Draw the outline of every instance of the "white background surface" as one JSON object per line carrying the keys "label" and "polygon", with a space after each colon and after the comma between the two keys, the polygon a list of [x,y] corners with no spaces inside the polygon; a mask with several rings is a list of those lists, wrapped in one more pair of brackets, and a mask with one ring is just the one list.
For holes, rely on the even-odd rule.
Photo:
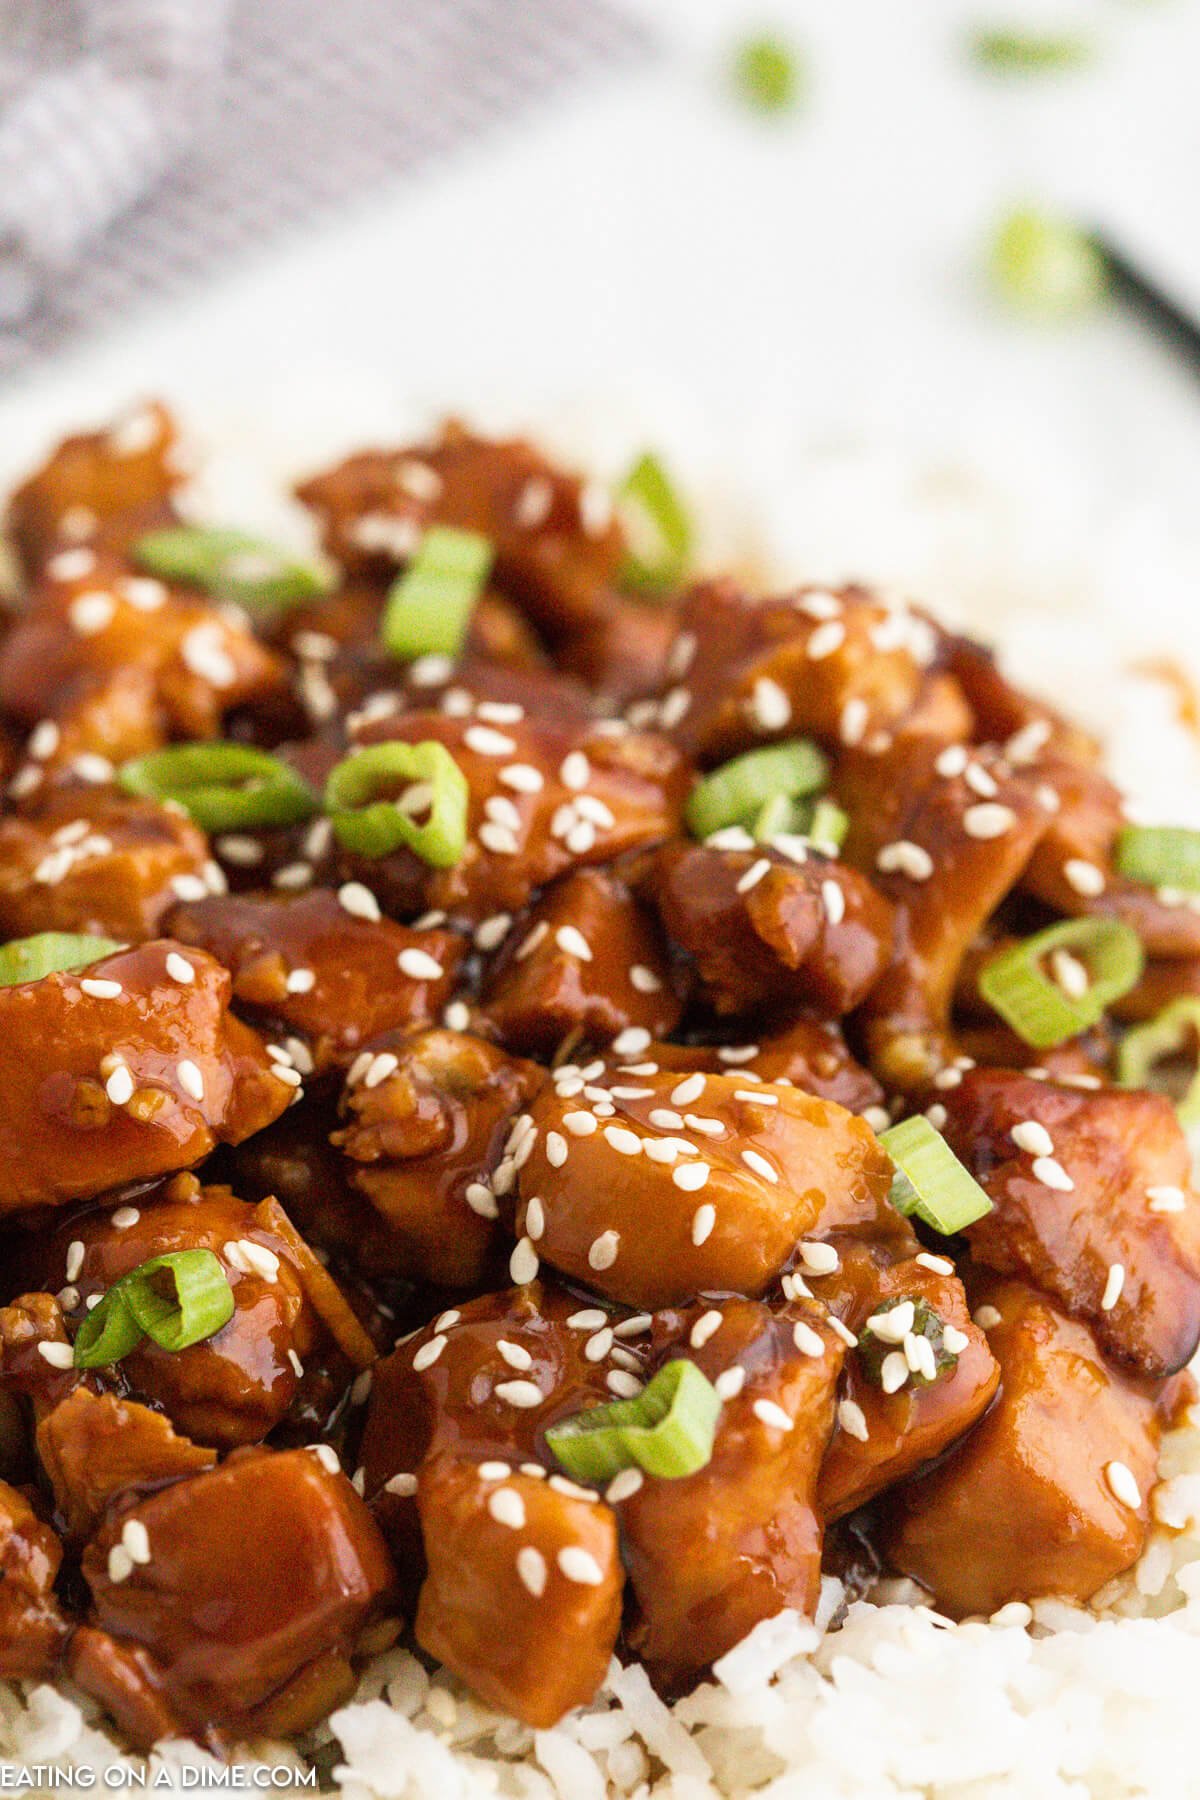
{"label": "white background surface", "polygon": [[[516,126],[424,184],[408,184],[160,315],[142,316],[0,396],[0,478],[9,479],[56,433],[152,391],[176,397],[202,432],[301,466],[362,431],[399,432],[417,408],[582,419],[601,459],[617,460],[648,431],[675,450],[700,482],[723,467],[747,490],[767,491],[786,554],[920,576],[931,555],[915,517],[937,500],[940,568],[953,580],[961,499],[980,470],[991,484],[990,531],[1007,564],[1031,556],[1039,603],[1100,580],[1107,615],[1200,657],[1200,382],[1118,312],[1049,330],[1014,319],[987,294],[981,248],[996,214],[1015,199],[1061,197],[1082,211],[1111,214],[1156,245],[1199,260],[1200,6],[1196,0],[1098,0],[1072,5],[997,0],[767,0],[758,12],[735,0],[628,0],[644,8],[667,47],[657,67]],[[722,90],[723,57],[739,32],[763,20],[793,29],[810,62],[810,99],[795,117],[768,123],[740,111]],[[973,69],[964,48],[967,26],[982,19],[1080,23],[1098,45],[1095,69],[1050,79],[1000,80]],[[972,511],[968,563],[980,581],[980,523]],[[1037,523],[1016,540],[1004,535],[1016,516]]]}

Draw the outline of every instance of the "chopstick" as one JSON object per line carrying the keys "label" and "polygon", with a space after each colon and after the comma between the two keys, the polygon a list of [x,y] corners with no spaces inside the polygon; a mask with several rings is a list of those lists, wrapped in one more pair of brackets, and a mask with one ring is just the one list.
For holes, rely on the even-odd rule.
{"label": "chopstick", "polygon": [[1104,257],[1117,298],[1146,323],[1192,368],[1193,373],[1200,377],[1200,320],[1183,308],[1169,293],[1128,257],[1116,243],[1100,233],[1095,233],[1092,240]]}

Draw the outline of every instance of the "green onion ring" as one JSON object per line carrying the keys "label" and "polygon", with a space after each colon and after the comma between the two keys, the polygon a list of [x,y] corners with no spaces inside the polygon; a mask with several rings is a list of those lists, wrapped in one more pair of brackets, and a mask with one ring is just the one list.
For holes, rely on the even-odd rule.
{"label": "green onion ring", "polygon": [[[405,846],[434,867],[451,867],[459,861],[465,848],[469,789],[465,776],[450,752],[439,742],[429,740],[414,744],[393,741],[368,747],[344,759],[329,773],[324,802],[340,844],[353,853],[377,860]],[[415,783],[429,786],[428,821],[419,826],[393,798],[378,798],[381,789],[403,790]]]}
{"label": "green onion ring", "polygon": [[0,986],[11,986],[39,980],[52,973],[77,971],[124,948],[123,944],[103,937],[52,932],[47,932],[10,941],[0,948]]}
{"label": "green onion ring", "polygon": [[381,629],[383,643],[391,655],[406,662],[433,653],[456,657],[462,649],[473,613],[490,573],[495,551],[487,538],[477,533],[446,527],[435,527],[426,531],[409,566],[399,575],[389,591]]}
{"label": "green onion ring", "polygon": [[779,114],[792,110],[798,100],[802,84],[803,68],[796,50],[779,36],[763,34],[749,38],[739,47],[734,61],[732,73],[735,90],[746,105],[764,114]]}
{"label": "green onion ring", "polygon": [[133,546],[133,556],[141,567],[163,579],[190,583],[211,594],[242,604],[250,611],[271,611],[302,604],[327,593],[332,583],[324,570],[313,562],[294,557],[290,552],[238,530],[192,526],[177,526],[154,531],[140,537]]}
{"label": "green onion ring", "polygon": [[[81,1324],[74,1343],[74,1366],[87,1369],[109,1366],[136,1349],[146,1335],[166,1351],[177,1352],[214,1336],[228,1321],[234,1311],[234,1295],[218,1258],[211,1250],[205,1248],[164,1254],[142,1263],[115,1283]],[[175,1294],[163,1291],[168,1277]]]}
{"label": "green onion ring", "polygon": [[548,1429],[545,1440],[558,1461],[575,1480],[601,1482],[634,1465],[653,1475],[670,1479],[687,1477],[709,1463],[721,1401],[714,1387],[695,1364],[682,1358],[666,1364],[635,1398],[591,1408]]}
{"label": "green onion ring", "polygon": [[823,787],[828,777],[829,763],[819,748],[808,739],[797,739],[749,751],[723,764],[700,780],[690,795],[685,809],[686,822],[695,837],[705,838],[726,827],[758,818],[764,806],[781,796],[792,801]]}
{"label": "green onion ring", "polygon": [[1179,827],[1126,826],[1120,834],[1117,843],[1115,861],[1118,871],[1128,878],[1155,888],[1173,888],[1192,893],[1200,892],[1200,831]]}
{"label": "green onion ring", "polygon": [[889,1201],[895,1210],[906,1216],[916,1215],[940,1234],[953,1235],[991,1212],[994,1204],[927,1119],[917,1115],[879,1133],[879,1141],[897,1166]]}
{"label": "green onion ring", "polygon": [[616,497],[621,519],[631,543],[622,571],[622,582],[628,587],[646,594],[664,593],[678,585],[688,565],[693,545],[693,525],[686,507],[659,457],[647,451],[635,462],[618,487]]}
{"label": "green onion ring", "polygon": [[205,831],[233,831],[282,826],[303,822],[319,810],[319,800],[302,777],[279,758],[248,746],[226,742],[177,744],[125,763],[117,773],[118,784],[128,793],[180,804]]}
{"label": "green onion ring", "polygon": [[[1141,977],[1145,959],[1140,941],[1128,924],[1112,919],[1088,918],[1064,921],[998,953],[985,964],[978,979],[981,995],[1025,1043],[1040,1050],[1054,1047],[1091,1028],[1101,1019],[1107,1007],[1132,989]],[[1086,995],[1071,997],[1039,967],[1042,960],[1058,949],[1068,950],[1086,961],[1091,979]]]}
{"label": "green onion ring", "polygon": [[1109,268],[1102,250],[1085,231],[1069,221],[1029,207],[1010,212],[998,225],[991,246],[991,276],[998,291],[1012,305],[1030,315],[1050,320],[1081,313],[1099,301],[1109,285]]}
{"label": "green onion ring", "polygon": [[1200,998],[1184,995],[1169,1003],[1154,1019],[1127,1032],[1118,1051],[1117,1078],[1121,1086],[1159,1091],[1153,1080],[1155,1064],[1186,1051],[1190,1039],[1194,1072],[1183,1095],[1175,1104],[1180,1123],[1188,1128],[1200,1123]]}
{"label": "green onion ring", "polygon": [[74,1367],[82,1369],[106,1367],[121,1360],[141,1343],[145,1334],[130,1310],[121,1282],[108,1291],[80,1325],[73,1347]]}
{"label": "green onion ring", "polygon": [[1091,60],[1094,47],[1082,34],[1063,32],[1040,32],[1017,27],[1001,28],[982,27],[971,38],[971,52],[975,61],[984,66],[1005,73],[1049,73],[1079,68]]}

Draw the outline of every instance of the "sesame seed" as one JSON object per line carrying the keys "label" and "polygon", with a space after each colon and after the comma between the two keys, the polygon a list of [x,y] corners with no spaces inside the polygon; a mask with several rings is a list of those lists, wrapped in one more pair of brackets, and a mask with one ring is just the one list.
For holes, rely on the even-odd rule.
{"label": "sesame seed", "polygon": [[792,716],[791,702],[785,690],[775,681],[767,677],[760,677],[754,682],[750,698],[750,710],[753,720],[761,730],[770,732],[785,729]]}
{"label": "sesame seed", "polygon": [[548,1572],[545,1558],[533,1545],[525,1545],[517,1552],[516,1567],[519,1578],[528,1591],[536,1598],[540,1598],[545,1590]]}
{"label": "sesame seed", "polygon": [[311,885],[314,877],[314,869],[310,863],[298,861],[283,866],[272,875],[272,886],[284,891],[299,891]]}
{"label": "sesame seed", "polygon": [[867,1441],[869,1437],[869,1430],[863,1409],[856,1401],[844,1399],[838,1403],[837,1414],[839,1424],[845,1433],[861,1442]]}
{"label": "sesame seed", "polygon": [[671,1095],[672,1103],[677,1106],[687,1106],[699,1098],[703,1093],[706,1083],[706,1076],[697,1072],[688,1076],[676,1086]]}
{"label": "sesame seed", "polygon": [[611,1267],[616,1261],[620,1242],[619,1233],[610,1229],[602,1233],[592,1242],[588,1252],[588,1263],[593,1270],[602,1271]]}
{"label": "sesame seed", "polygon": [[537,1196],[532,1196],[526,1206],[526,1218],[525,1222],[526,1232],[529,1238],[536,1242],[543,1237],[545,1229],[545,1216],[544,1209],[541,1199]]}
{"label": "sesame seed", "polygon": [[391,1477],[384,1485],[384,1492],[394,1496],[409,1497],[416,1493],[418,1485],[417,1475],[410,1473],[402,1472]]}
{"label": "sesame seed", "polygon": [[330,1444],[320,1443],[311,1446],[312,1452],[317,1460],[328,1473],[335,1475],[341,1471],[341,1463],[335,1450]]}
{"label": "sesame seed", "polygon": [[534,1280],[537,1276],[539,1265],[539,1258],[533,1243],[529,1237],[525,1236],[520,1239],[512,1253],[509,1264],[510,1277],[515,1284],[523,1285]]}
{"label": "sesame seed", "polygon": [[864,736],[869,720],[869,705],[865,698],[853,695],[845,704],[842,709],[839,722],[839,736],[842,743],[849,747],[857,746]]}
{"label": "sesame seed", "polygon": [[736,891],[740,894],[747,893],[757,885],[769,872],[772,866],[768,858],[759,858],[746,870],[736,883]]}
{"label": "sesame seed", "polygon": [[487,849],[498,855],[518,855],[519,846],[517,838],[509,829],[490,819],[480,825],[478,832],[479,841]]}
{"label": "sesame seed", "polygon": [[853,1348],[858,1345],[858,1337],[846,1327],[842,1320],[832,1313],[827,1316],[827,1324],[848,1348]]}
{"label": "sesame seed", "polygon": [[840,1266],[840,1257],[835,1247],[827,1243],[815,1241],[805,1241],[800,1244],[799,1249],[800,1258],[806,1270],[816,1276],[824,1276],[836,1272]]}
{"label": "sesame seed", "polygon": [[792,1431],[795,1422],[783,1408],[773,1401],[763,1398],[754,1401],[752,1409],[756,1417],[765,1425],[783,1431]]}
{"label": "sesame seed", "polygon": [[521,1495],[514,1488],[502,1487],[493,1491],[487,1500],[487,1508],[490,1515],[496,1522],[510,1529],[522,1529],[526,1522],[526,1509]]}
{"label": "sesame seed", "polygon": [[578,928],[572,925],[565,925],[557,929],[555,936],[556,945],[566,954],[585,962],[592,962],[592,950],[586,939]]}
{"label": "sesame seed", "polygon": [[592,1135],[598,1130],[598,1121],[592,1113],[579,1110],[563,1114],[562,1122],[567,1132],[575,1136],[583,1137]]}
{"label": "sesame seed", "polygon": [[565,1578],[578,1585],[597,1586],[603,1584],[603,1573],[595,1558],[580,1546],[569,1545],[559,1550],[556,1559],[557,1566]]}
{"label": "sesame seed", "polygon": [[303,1364],[299,1356],[293,1348],[289,1345],[287,1353],[288,1359],[293,1371],[298,1379],[303,1377],[304,1373]]}
{"label": "sesame seed", "polygon": [[819,1333],[803,1321],[798,1321],[793,1328],[793,1341],[796,1347],[803,1355],[814,1358],[823,1356],[825,1352],[825,1344]]}
{"label": "sesame seed", "polygon": [[307,968],[297,968],[290,971],[287,977],[286,986],[288,994],[301,995],[309,993],[316,987],[316,976],[314,970]]}
{"label": "sesame seed", "polygon": [[520,1409],[531,1409],[541,1405],[544,1397],[535,1382],[524,1380],[515,1380],[498,1384],[495,1389],[496,1396],[504,1402]]}
{"label": "sesame seed", "polygon": [[622,1155],[631,1156],[641,1154],[642,1140],[637,1133],[624,1127],[608,1125],[604,1129],[603,1135],[609,1146]]}
{"label": "sesame seed", "polygon": [[927,1252],[919,1252],[914,1259],[917,1263],[931,1272],[941,1275],[953,1275],[955,1271],[955,1264],[949,1259],[937,1256]]}
{"label": "sesame seed", "polygon": [[970,1342],[968,1335],[951,1324],[946,1324],[943,1328],[943,1346],[952,1355],[960,1355],[966,1350]]}
{"label": "sesame seed", "polygon": [[642,1391],[643,1383],[630,1371],[620,1367],[610,1371],[606,1377],[606,1387],[619,1397],[625,1399],[633,1398]]}
{"label": "sesame seed", "polygon": [[825,879],[821,885],[822,901],[828,922],[834,926],[840,924],[845,916],[846,906],[844,889],[833,879]]}
{"label": "sesame seed", "polygon": [[745,1383],[746,1373],[743,1367],[734,1366],[718,1375],[713,1385],[719,1397],[724,1401],[732,1400],[740,1393]]}
{"label": "sesame seed", "polygon": [[1142,1497],[1136,1480],[1127,1465],[1117,1459],[1107,1463],[1104,1468],[1105,1480],[1112,1494],[1121,1504],[1134,1511],[1140,1510]]}
{"label": "sesame seed", "polygon": [[507,766],[499,771],[499,780],[514,791],[525,794],[536,794],[544,788],[544,777],[536,767],[526,763],[514,763]]}
{"label": "sesame seed", "polygon": [[399,953],[397,960],[398,966],[402,973],[415,980],[430,981],[440,978],[444,973],[443,965],[428,953],[418,948],[408,948]]}
{"label": "sesame seed", "polygon": [[1069,1192],[1074,1190],[1075,1183],[1055,1158],[1047,1156],[1039,1156],[1033,1163],[1032,1172],[1036,1180],[1054,1191]]}
{"label": "sesame seed", "polygon": [[1016,822],[1016,816],[1012,809],[1000,804],[985,802],[967,808],[963,816],[963,826],[966,834],[974,840],[985,841],[997,838],[1008,832]]}
{"label": "sesame seed", "polygon": [[846,633],[845,626],[840,620],[834,619],[817,626],[810,636],[807,643],[807,654],[810,660],[823,660],[841,648],[845,641]]}
{"label": "sesame seed", "polygon": [[1173,1186],[1158,1186],[1146,1189],[1150,1211],[1158,1213],[1171,1213],[1180,1212],[1185,1209],[1186,1201],[1183,1189]]}
{"label": "sesame seed", "polygon": [[338,889],[338,900],[343,909],[353,916],[369,922],[379,922],[383,916],[375,895],[362,882],[352,881],[344,884]]}
{"label": "sesame seed", "polygon": [[464,745],[477,754],[489,757],[511,755],[517,748],[515,740],[503,733],[485,725],[473,724],[466,729],[463,736]]}
{"label": "sesame seed", "polygon": [[89,592],[77,596],[69,605],[67,614],[70,625],[77,635],[88,637],[102,633],[111,623],[116,613],[116,604],[111,595],[100,592]]}
{"label": "sesame seed", "polygon": [[481,1480],[506,1480],[512,1473],[510,1464],[504,1461],[496,1460],[490,1460],[480,1464],[478,1472]]}
{"label": "sesame seed", "polygon": [[445,1348],[447,1340],[445,1335],[439,1333],[417,1349],[413,1356],[412,1367],[415,1372],[421,1372],[436,1363]]}
{"label": "sesame seed", "polygon": [[365,1088],[372,1090],[393,1074],[399,1067],[399,1058],[392,1052],[381,1052],[372,1056],[362,1077],[362,1082]]}
{"label": "sesame seed", "polygon": [[191,1059],[183,1059],[176,1065],[176,1073],[180,1085],[188,1096],[198,1102],[203,1101],[205,1093],[203,1074],[197,1064]]}
{"label": "sesame seed", "polygon": [[867,1328],[881,1341],[896,1344],[902,1343],[904,1339],[913,1329],[915,1318],[915,1308],[912,1300],[903,1300],[893,1307],[874,1313],[867,1322]]}
{"label": "sesame seed", "polygon": [[113,1105],[123,1106],[131,1099],[134,1091],[134,1082],[131,1072],[125,1064],[119,1063],[110,1073],[105,1084],[105,1090],[108,1098]]}
{"label": "sesame seed", "polygon": [[1114,1263],[1109,1266],[1105,1288],[1100,1303],[1101,1310],[1107,1312],[1113,1310],[1119,1299],[1125,1282],[1125,1269],[1121,1263]]}
{"label": "sesame seed", "polygon": [[902,1350],[894,1350],[884,1357],[881,1367],[880,1375],[881,1385],[885,1393],[890,1394],[895,1392],[906,1383],[911,1373],[907,1359]]}
{"label": "sesame seed", "polygon": [[80,1275],[85,1259],[85,1246],[82,1240],[71,1240],[67,1250],[65,1264],[65,1275],[68,1283],[74,1283]]}
{"label": "sesame seed", "polygon": [[595,1363],[601,1361],[608,1355],[613,1346],[614,1336],[612,1329],[606,1326],[590,1336],[584,1346],[584,1355],[587,1361]]}
{"label": "sesame seed", "polygon": [[194,965],[178,952],[172,951],[167,954],[165,962],[166,973],[173,979],[184,985],[189,985],[194,982],[195,974]]}
{"label": "sesame seed", "polygon": [[589,1331],[595,1331],[605,1326],[607,1319],[606,1313],[596,1307],[578,1311],[568,1317],[567,1324],[570,1328]]}
{"label": "sesame seed", "polygon": [[990,1330],[1002,1323],[1002,1315],[998,1309],[991,1305],[984,1304],[977,1308],[973,1316],[976,1324],[983,1330]]}
{"label": "sesame seed", "polygon": [[107,1559],[107,1571],[110,1582],[120,1583],[129,1578],[133,1571],[134,1565],[133,1560],[123,1543],[117,1543],[110,1548]]}
{"label": "sesame seed", "polygon": [[110,1217],[110,1222],[115,1229],[122,1230],[130,1229],[140,1221],[140,1210],[131,1206],[122,1206],[113,1211]]}
{"label": "sesame seed", "polygon": [[631,1467],[620,1471],[611,1481],[605,1491],[604,1497],[606,1502],[611,1505],[618,1504],[636,1494],[644,1484],[644,1475],[640,1469]]}
{"label": "sesame seed", "polygon": [[147,1528],[141,1520],[131,1517],[124,1524],[121,1535],[121,1542],[135,1565],[147,1565],[151,1559],[151,1549]]}
{"label": "sesame seed", "polygon": [[72,1368],[74,1361],[74,1352],[72,1346],[67,1343],[42,1340],[37,1343],[37,1351],[50,1366],[60,1369]]}
{"label": "sesame seed", "polygon": [[695,1161],[680,1165],[672,1170],[672,1180],[675,1186],[685,1192],[697,1192],[706,1185],[711,1171],[709,1165],[701,1161]]}
{"label": "sesame seed", "polygon": [[1095,864],[1080,858],[1073,858],[1066,861],[1063,866],[1063,875],[1068,885],[1078,894],[1087,898],[1099,897],[1105,890],[1106,882],[1104,874]]}
{"label": "sesame seed", "polygon": [[720,1327],[723,1322],[723,1314],[717,1309],[708,1309],[692,1326],[689,1336],[690,1347],[698,1349],[703,1347]]}
{"label": "sesame seed", "polygon": [[1040,1122],[1030,1120],[1020,1122],[1012,1128],[1011,1135],[1018,1148],[1036,1157],[1048,1157],[1053,1155],[1053,1141],[1048,1131]]}
{"label": "sesame seed", "polygon": [[760,1152],[748,1147],[741,1152],[741,1160],[752,1171],[771,1184],[778,1184],[779,1176],[772,1164]]}
{"label": "sesame seed", "polygon": [[951,779],[963,774],[969,764],[969,753],[966,747],[960,744],[953,744],[946,747],[936,758],[934,766],[937,774],[946,779]]}
{"label": "sesame seed", "polygon": [[932,857],[924,848],[908,840],[898,840],[881,848],[876,857],[876,867],[883,873],[900,873],[913,880],[924,881],[930,878],[934,867]]}
{"label": "sesame seed", "polygon": [[[705,1203],[696,1209],[692,1223],[692,1241],[694,1246],[699,1247],[704,1244],[711,1235],[716,1223],[716,1208],[710,1203]],[[680,1169],[675,1171],[675,1178],[678,1185],[678,1176],[685,1171]]]}
{"label": "sesame seed", "polygon": [[121,983],[113,980],[86,977],[80,980],[80,990],[95,999],[114,999],[120,997],[123,991]]}

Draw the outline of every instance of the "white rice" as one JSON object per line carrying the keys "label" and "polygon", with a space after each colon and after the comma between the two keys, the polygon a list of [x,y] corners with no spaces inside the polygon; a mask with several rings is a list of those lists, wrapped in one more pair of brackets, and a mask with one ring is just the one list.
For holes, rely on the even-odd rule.
{"label": "white rice", "polygon": [[[1200,1762],[1189,1751],[1200,1683],[1200,1417],[1164,1440],[1153,1527],[1140,1563],[1086,1610],[1049,1597],[982,1622],[955,1625],[935,1614],[911,1583],[886,1583],[872,1602],[843,1607],[840,1583],[826,1579],[817,1628],[791,1613],[763,1624],[716,1668],[713,1679],[671,1708],[658,1701],[640,1667],[614,1664],[600,1696],[551,1731],[533,1732],[483,1706],[442,1670],[432,1675],[405,1649],[386,1652],[366,1671],[357,1696],[301,1748],[258,1744],[240,1758],[240,1783],[281,1781],[315,1761],[348,1800],[880,1800],[973,1800],[1200,1796]],[[586,431],[552,420],[568,452],[609,474],[640,441],[660,444],[686,476],[709,529],[708,561],[820,581],[856,576],[896,584],[1004,649],[1011,670],[1100,732],[1139,816],[1200,824],[1200,744],[1176,722],[1167,687],[1130,669],[1133,660],[1166,655],[1200,679],[1200,547],[1142,506],[1110,509],[1103,520],[1037,492],[1036,472],[1007,487],[877,454],[798,455],[792,447],[758,442],[697,456],[695,422],[663,415],[601,426],[591,405]],[[148,1760],[125,1755],[89,1700],[45,1685],[0,1686],[0,1793],[30,1792],[23,1769],[74,1769],[79,1786],[145,1782],[154,1792],[183,1793],[220,1780],[222,1766],[189,1744],[164,1745]],[[223,488],[219,457],[206,476],[211,514],[279,527],[278,500],[247,501],[246,423],[221,421],[213,435],[240,446]],[[330,436],[348,444],[357,425],[347,419]]]}

